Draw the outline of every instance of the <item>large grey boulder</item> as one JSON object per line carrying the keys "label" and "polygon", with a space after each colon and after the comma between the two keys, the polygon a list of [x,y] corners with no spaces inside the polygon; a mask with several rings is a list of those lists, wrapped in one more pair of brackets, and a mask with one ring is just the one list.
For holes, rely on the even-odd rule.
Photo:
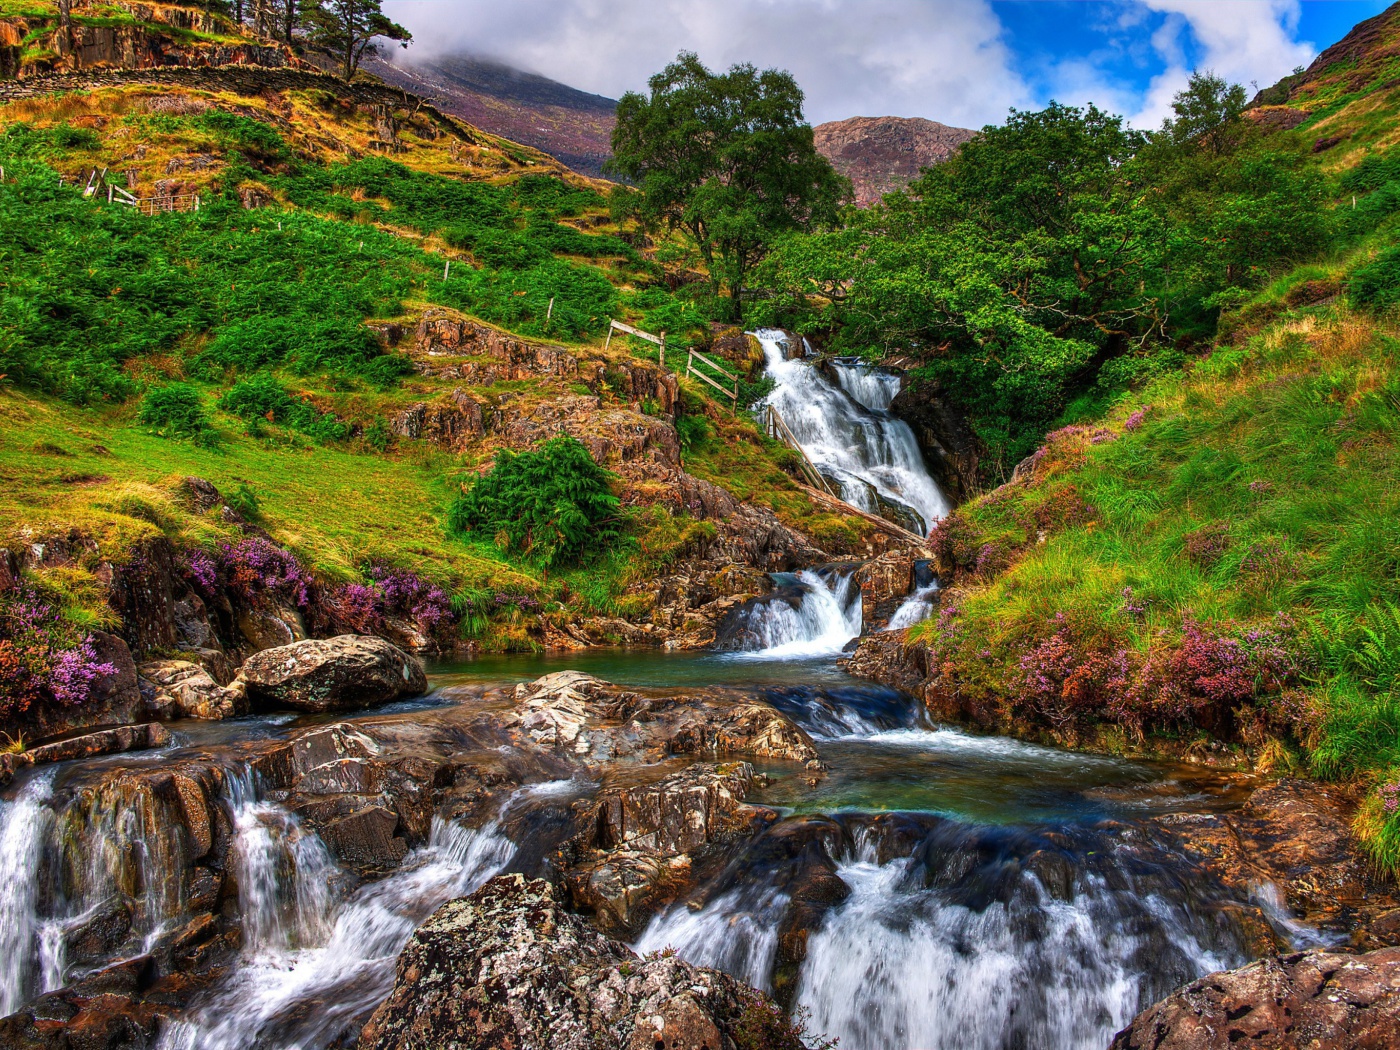
{"label": "large grey boulder", "polygon": [[360,1034],[361,1050],[481,1050],[654,1050],[723,1050],[734,1047],[738,1040],[779,1050],[803,1050],[793,1028],[781,1023],[768,999],[720,971],[695,967],[670,954],[639,959],[621,942],[612,940],[563,907],[550,884],[512,875],[494,878],[471,897],[450,901],[417,931],[399,957],[395,987]]}
{"label": "large grey boulder", "polygon": [[1264,959],[1239,969],[1212,974],[1191,983],[1139,1015],[1113,1042],[1110,1050],[1229,1050],[1236,1047],[1267,1047],[1272,1050],[1374,1050],[1400,1046],[1400,947],[1356,955],[1317,950]]}
{"label": "large grey boulder", "polygon": [[288,707],[310,712],[356,710],[424,693],[427,689],[426,675],[417,661],[392,644],[374,636],[346,635],[326,640],[304,640],[258,652],[246,660],[238,678],[245,683],[249,699],[255,707]]}

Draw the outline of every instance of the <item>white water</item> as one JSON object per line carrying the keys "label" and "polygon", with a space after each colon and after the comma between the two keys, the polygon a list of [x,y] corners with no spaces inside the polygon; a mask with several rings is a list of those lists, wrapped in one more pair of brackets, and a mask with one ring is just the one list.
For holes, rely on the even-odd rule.
{"label": "white water", "polygon": [[[811,1012],[811,1030],[838,1039],[843,1050],[912,1050],[919,1047],[957,1047],[961,1050],[1008,1050],[1014,1046],[1054,1050],[1102,1050],[1140,1009],[1143,957],[1165,934],[1198,975],[1234,964],[1203,949],[1172,908],[1153,898],[1134,909],[1091,877],[1069,901],[1052,898],[1032,873],[1024,873],[1022,892],[1007,902],[996,901],[981,911],[946,902],[911,876],[911,861],[901,859],[881,866],[868,858],[841,863],[837,872],[853,893],[809,940],[797,1000]],[[1159,925],[1158,936],[1148,943],[1143,925]]]}
{"label": "white water", "polygon": [[250,784],[234,794],[231,814],[236,831],[235,850],[245,937],[243,955],[234,971],[188,1020],[174,1026],[161,1038],[161,1050],[243,1050],[247,1048],[325,1046],[362,1019],[391,989],[397,956],[415,928],[447,900],[473,892],[507,865],[516,848],[494,822],[474,831],[434,818],[429,844],[409,855],[392,875],[344,895],[337,884],[346,880],[316,836],[301,827],[296,817],[279,805],[258,800]]}
{"label": "white water", "polygon": [[0,802],[0,1016],[8,1015],[18,1008],[33,990],[34,964],[41,923],[36,911],[36,894],[44,844],[53,815],[45,805],[52,791],[52,774],[35,778],[23,787],[13,802]]}
{"label": "white water", "polygon": [[892,616],[886,628],[887,631],[906,629],[928,618],[933,610],[933,598],[939,589],[937,581],[924,587],[917,588],[899,607]]}
{"label": "white water", "polygon": [[819,471],[839,483],[842,498],[861,509],[876,513],[880,510],[876,495],[912,510],[921,520],[925,532],[951,509],[948,502],[928,472],[913,433],[907,424],[889,414],[886,394],[892,399],[886,379],[851,368],[849,380],[843,373],[841,386],[833,385],[806,361],[786,359],[786,336],[779,330],[761,329],[753,333],[764,349],[767,373],[777,384],[765,401],[776,409]]}
{"label": "white water", "polygon": [[795,575],[795,580],[804,593],[796,608],[779,598],[758,603],[743,612],[746,650],[736,655],[751,659],[802,659],[836,654],[862,630],[862,603],[859,589],[853,589],[853,574],[833,575],[829,580],[812,571],[805,570]]}
{"label": "white water", "polygon": [[832,365],[842,389],[854,400],[867,409],[877,412],[886,412],[900,390],[901,382],[897,375],[875,369],[863,364],[835,361]]}
{"label": "white water", "polygon": [[671,948],[692,964],[724,970],[753,987],[763,990],[771,990],[771,976],[778,945],[778,924],[788,900],[786,895],[769,889],[756,893],[737,890],[723,894],[698,912],[679,904],[655,916],[634,946],[639,955]]}

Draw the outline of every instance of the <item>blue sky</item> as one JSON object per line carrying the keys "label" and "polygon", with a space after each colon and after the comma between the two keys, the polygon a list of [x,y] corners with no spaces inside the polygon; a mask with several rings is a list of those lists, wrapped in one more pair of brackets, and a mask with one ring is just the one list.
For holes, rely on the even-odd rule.
{"label": "blue sky", "polygon": [[1052,99],[1071,104],[1097,103],[1143,127],[1156,127],[1194,68],[1209,68],[1238,83],[1268,86],[1340,38],[1356,23],[1386,8],[1379,0],[386,0],[386,10],[415,32],[415,46],[396,60],[457,50],[488,56],[591,92],[616,97],[628,89],[645,89],[646,78],[682,50],[693,50],[714,69],[741,62],[791,70],[807,94],[807,115],[814,123],[853,116],[921,116],[971,128],[1002,121],[1009,107],[1036,108]]}
{"label": "blue sky", "polygon": [[[989,4],[999,21],[1012,59],[1010,65],[1040,102],[1067,92],[1080,78],[1069,71],[1079,62],[1096,74],[1097,83],[1116,85],[1120,97],[1146,105],[1154,80],[1177,64],[1186,70],[1219,64],[1219,58],[1200,38],[1195,23],[1167,5],[1155,11],[1149,4],[1117,0],[993,0]],[[1264,0],[1213,0],[1223,18],[1239,23],[1251,18],[1271,17],[1289,41],[1316,54],[1345,35],[1353,25],[1386,9],[1386,0],[1303,0],[1298,4],[1271,4]],[[1266,87],[1275,77],[1257,85]]]}

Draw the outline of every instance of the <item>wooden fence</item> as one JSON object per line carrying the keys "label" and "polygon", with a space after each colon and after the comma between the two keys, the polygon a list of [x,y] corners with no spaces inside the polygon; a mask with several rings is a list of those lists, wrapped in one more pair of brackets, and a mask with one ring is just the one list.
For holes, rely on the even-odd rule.
{"label": "wooden fence", "polygon": [[[738,377],[699,351],[690,349],[685,374],[697,378],[711,386],[722,394],[731,398],[733,411],[737,412],[738,386]],[[720,379],[712,377],[697,367],[697,361],[711,369]]]}
{"label": "wooden fence", "polygon": [[108,168],[99,169],[93,168],[84,176],[80,178],[81,192],[84,197],[99,198],[105,194],[108,203],[132,207],[142,214],[151,215],[162,213],[198,211],[202,200],[198,194],[162,195],[146,198],[139,198],[123,188],[107,181]]}
{"label": "wooden fence", "polygon": [[615,320],[611,320],[605,345],[606,350],[610,345],[611,339],[614,331],[618,331],[650,342],[658,346],[658,354],[659,362],[664,369],[665,365],[665,331],[658,335],[652,334]]}
{"label": "wooden fence", "polygon": [[838,496],[832,490],[829,482],[818,470],[781,416],[772,405],[768,405],[764,414],[763,422],[766,435],[785,444],[798,455],[800,470],[811,486],[821,490],[832,496]]}

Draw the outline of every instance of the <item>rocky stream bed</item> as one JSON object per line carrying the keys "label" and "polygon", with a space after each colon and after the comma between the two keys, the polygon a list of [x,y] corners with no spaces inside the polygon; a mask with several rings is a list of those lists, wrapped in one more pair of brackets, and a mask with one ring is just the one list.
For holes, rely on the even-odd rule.
{"label": "rocky stream bed", "polygon": [[[18,768],[0,800],[0,1047],[730,1047],[799,1045],[769,1004],[805,1012],[809,1036],[834,1036],[845,1049],[943,1047],[1225,1047],[1244,1036],[1267,1046],[1388,1046],[1398,1035],[1400,902],[1373,879],[1349,840],[1347,800],[1313,784],[1065,752],[936,725],[906,692],[846,677],[830,655],[766,660],[752,653],[664,654],[593,653],[594,668],[622,685],[533,658],[501,658],[434,668],[433,691],[358,715],[301,711],[172,724],[138,750]],[[1308,1042],[1327,1028],[1341,1041]]]}

